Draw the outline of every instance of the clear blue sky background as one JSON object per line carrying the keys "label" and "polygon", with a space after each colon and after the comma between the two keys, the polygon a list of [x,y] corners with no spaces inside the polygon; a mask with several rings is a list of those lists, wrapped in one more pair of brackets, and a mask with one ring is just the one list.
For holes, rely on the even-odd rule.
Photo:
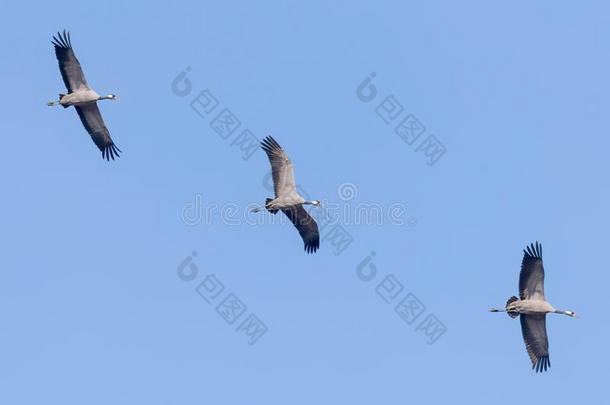
{"label": "clear blue sky background", "polygon": [[[8,404],[398,404],[411,403],[512,404],[527,400],[549,403],[599,403],[607,391],[610,330],[606,296],[610,279],[607,266],[610,192],[608,146],[610,5],[602,1],[582,3],[473,1],[381,2],[178,2],[163,5],[123,2],[3,2],[0,22],[4,51],[0,66],[2,119],[0,301],[0,402]],[[189,225],[180,216],[200,194],[201,206],[260,202],[270,194],[261,181],[270,168],[260,150],[246,161],[230,140],[222,140],[188,105],[203,88],[209,90],[259,138],[272,133],[293,158],[298,182],[315,198],[340,203],[336,187],[347,182],[357,185],[357,197],[347,203],[405,204],[412,225],[342,223],[354,241],[338,256],[326,239],[316,255],[305,255],[299,236],[289,224],[229,225],[218,218]],[[542,376],[532,373],[517,320],[486,311],[515,294],[523,246],[538,239],[544,244],[547,297],[556,307],[578,311],[580,320],[552,314],[548,320],[552,369]],[[64,89],[50,42],[53,32],[70,29],[73,44],[91,85],[101,93],[115,92],[122,100],[101,102],[102,113],[123,156],[116,162],[104,162],[73,111],[44,106]],[[391,94],[447,147],[447,152],[434,167],[427,166],[425,156],[401,140],[375,113],[376,105]],[[434,314],[448,329],[432,346],[415,323],[407,326],[375,292],[375,286],[390,273],[405,286],[398,300],[411,291],[426,305],[425,315]],[[231,326],[194,289],[212,272],[233,293],[247,305],[247,312]],[[248,313],[258,316],[269,329],[253,346],[236,327]],[[373,71],[378,98],[367,105],[355,96],[358,84]],[[177,278],[177,266],[194,250],[198,278],[188,283]],[[171,81],[189,65],[192,94],[181,98],[172,92]],[[378,274],[372,282],[360,281],[355,269],[372,250]]]}

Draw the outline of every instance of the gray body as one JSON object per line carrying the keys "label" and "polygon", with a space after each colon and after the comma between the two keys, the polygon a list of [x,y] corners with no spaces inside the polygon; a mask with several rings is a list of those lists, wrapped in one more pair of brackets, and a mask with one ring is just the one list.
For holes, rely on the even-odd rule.
{"label": "gray body", "polygon": [[523,299],[525,300],[518,299],[507,306],[506,309],[507,312],[516,312],[520,314],[541,314],[554,313],[556,310],[551,304],[544,300],[536,299]]}
{"label": "gray body", "polygon": [[101,96],[88,85],[80,64],[74,53],[71,43],[70,34],[64,30],[63,34],[58,32],[57,38],[53,37],[53,43],[61,74],[68,93],[59,95],[59,100],[49,102],[47,105],[52,106],[60,105],[65,108],[74,107],[83,125],[102,154],[102,158],[109,160],[119,156],[120,149],[114,143],[104,122],[97,104],[98,100],[117,100],[116,96],[112,94]]}
{"label": "gray body", "polygon": [[74,106],[82,106],[87,104],[94,103],[101,99],[100,95],[93,90],[85,87],[82,87],[71,93],[62,96],[59,101],[59,104],[65,107]]}
{"label": "gray body", "polygon": [[[294,168],[290,160],[287,155],[273,137],[269,136],[261,142],[262,149],[266,152],[271,164],[275,198],[267,198],[265,205],[265,209],[274,214],[281,210],[291,221],[298,231],[304,242],[304,250],[308,253],[313,253],[317,251],[319,247],[319,232],[317,224],[313,218],[307,212],[302,206],[308,204],[316,206],[320,205],[319,201],[314,200],[308,201],[297,193],[294,175]],[[256,212],[263,210],[260,208],[256,208],[251,211]]]}
{"label": "gray body", "polygon": [[576,314],[572,311],[557,310],[546,300],[544,292],[544,270],[542,258],[542,246],[537,242],[525,248],[519,280],[519,298],[514,296],[509,298],[504,309],[491,308],[491,312],[506,312],[512,318],[520,317],[522,333],[528,354],[532,363],[532,368],[539,372],[546,371],[550,366],[548,337],[546,327],[546,314],[551,313],[563,314],[574,318]]}

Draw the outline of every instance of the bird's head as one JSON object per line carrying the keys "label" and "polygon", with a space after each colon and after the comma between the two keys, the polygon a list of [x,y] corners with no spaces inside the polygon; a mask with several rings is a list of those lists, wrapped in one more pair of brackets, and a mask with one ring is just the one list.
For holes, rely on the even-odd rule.
{"label": "bird's head", "polygon": [[320,207],[321,206],[321,202],[317,200],[313,200],[312,199],[311,204],[317,207]]}
{"label": "bird's head", "polygon": [[118,97],[114,94],[109,94],[103,97],[100,97],[100,99],[117,100],[118,100]]}
{"label": "bird's head", "polygon": [[577,314],[573,311],[568,310],[564,311],[564,314],[569,316],[572,317],[578,318]]}

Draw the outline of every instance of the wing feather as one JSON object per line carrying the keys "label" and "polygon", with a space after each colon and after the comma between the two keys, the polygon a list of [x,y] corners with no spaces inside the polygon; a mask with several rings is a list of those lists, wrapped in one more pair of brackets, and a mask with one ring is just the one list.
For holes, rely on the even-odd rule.
{"label": "wing feather", "polygon": [[548,338],[546,328],[546,314],[537,315],[523,314],[520,317],[523,339],[524,339],[527,351],[532,363],[532,368],[537,372],[542,372],[547,370],[550,366],[550,361],[548,347]]}
{"label": "wing feather", "polygon": [[315,253],[319,248],[319,230],[316,222],[307,212],[301,204],[281,210],[290,220],[299,232],[299,233],[303,240],[304,244],[304,250],[308,253]]}
{"label": "wing feather", "polygon": [[89,88],[80,64],[74,53],[71,43],[70,34],[64,30],[63,34],[58,31],[57,36],[53,36],[53,43],[61,74],[63,80],[67,89],[70,93],[82,88]]}
{"label": "wing feather", "polygon": [[96,102],[95,102],[75,107],[81,121],[94,142],[102,153],[102,158],[108,160],[118,158],[121,151],[114,143],[104,122]]}
{"label": "wing feather", "polygon": [[261,146],[268,156],[272,169],[272,174],[274,186],[275,197],[285,196],[292,192],[295,192],[296,188],[294,177],[294,171],[293,166],[288,156],[274,138],[268,135],[261,143]]}
{"label": "wing feather", "polygon": [[524,250],[524,254],[522,262],[519,280],[519,290],[521,299],[539,299],[544,300],[544,270],[542,256],[542,246],[537,241],[534,246],[533,243]]}

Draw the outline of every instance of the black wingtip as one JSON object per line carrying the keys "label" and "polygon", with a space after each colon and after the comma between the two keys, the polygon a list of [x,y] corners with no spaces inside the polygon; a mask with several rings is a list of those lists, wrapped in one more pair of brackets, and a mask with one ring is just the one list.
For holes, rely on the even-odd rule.
{"label": "black wingtip", "polygon": [[262,142],[271,143],[269,144],[277,143],[274,138],[270,135],[269,135],[265,137]]}
{"label": "black wingtip", "polygon": [[537,373],[546,372],[551,365],[549,356],[541,356],[534,364],[533,362],[532,369]]}
{"label": "black wingtip", "polygon": [[316,238],[310,241],[304,243],[304,249],[308,254],[312,254],[318,251],[319,249],[319,238]]}
{"label": "black wingtip", "polygon": [[315,253],[318,249],[317,247],[309,245],[305,245],[304,249],[307,254],[311,254]]}
{"label": "black wingtip", "polygon": [[524,249],[524,254],[532,258],[537,259],[541,259],[542,257],[542,245],[537,241],[534,243],[536,244],[532,243],[530,245],[526,246],[526,249]]}
{"label": "black wingtip", "polygon": [[270,152],[274,150],[279,150],[283,149],[281,147],[274,138],[270,135],[266,137],[260,142],[262,149],[266,152]]}
{"label": "black wingtip", "polygon": [[123,153],[122,152],[114,143],[111,143],[107,145],[102,149],[102,159],[109,161],[110,159],[115,160],[115,155],[117,159],[118,158],[121,157],[119,153]]}
{"label": "black wingtip", "polygon": [[54,34],[53,36],[53,40],[51,41],[54,46],[58,48],[68,49],[72,48],[70,34],[70,32],[64,29],[63,32],[59,31],[57,33],[57,38]]}

